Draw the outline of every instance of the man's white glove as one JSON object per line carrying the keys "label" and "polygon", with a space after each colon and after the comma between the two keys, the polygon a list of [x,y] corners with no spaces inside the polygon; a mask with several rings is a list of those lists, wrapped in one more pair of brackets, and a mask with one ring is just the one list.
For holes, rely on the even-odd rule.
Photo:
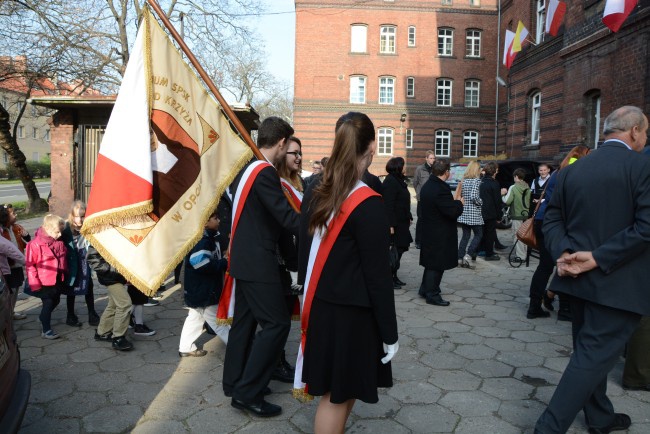
{"label": "man's white glove", "polygon": [[291,277],[292,285],[297,285],[298,281],[298,272],[296,271],[289,271],[290,277]]}
{"label": "man's white glove", "polygon": [[383,344],[383,348],[386,354],[386,356],[381,359],[382,364],[387,364],[392,359],[399,349],[399,344],[400,343],[396,342],[394,344],[388,345],[384,343]]}

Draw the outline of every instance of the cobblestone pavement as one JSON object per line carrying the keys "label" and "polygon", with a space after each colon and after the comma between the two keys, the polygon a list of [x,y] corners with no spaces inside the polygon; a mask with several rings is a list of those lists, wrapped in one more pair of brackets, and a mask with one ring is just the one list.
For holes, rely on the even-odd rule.
{"label": "cobblestone pavement", "polygon": [[[381,390],[379,404],[356,403],[346,428],[349,433],[529,433],[550,398],[568,360],[571,349],[570,324],[552,318],[531,320],[525,318],[528,288],[536,263],[512,269],[505,260],[488,263],[478,258],[475,270],[456,268],[445,273],[442,284],[444,298],[452,302],[449,307],[429,306],[417,294],[422,272],[417,260],[419,251],[414,248],[404,254],[399,277],[408,284],[395,292],[399,331],[400,350],[393,361],[394,387]],[[187,311],[182,308],[182,290],[170,284],[159,307],[145,307],[145,323],[158,332],[152,337],[129,336],[136,350],[122,354],[93,339],[94,329],[88,325],[83,297],[78,297],[76,309],[84,327],[74,328],[65,325],[65,299],[53,313],[53,326],[62,338],[51,342],[40,337],[40,300],[21,295],[17,309],[28,313],[28,319],[16,322],[23,366],[32,374],[31,398],[21,429],[22,433],[85,433],[96,432],[177,433],[188,432],[312,433],[316,401],[304,405],[291,398],[290,385],[272,381],[269,401],[283,406],[283,413],[277,418],[261,419],[232,408],[221,387],[225,345],[217,338],[205,335],[199,341],[208,352],[206,357],[180,359],[177,352],[180,332]],[[631,433],[650,433],[650,392],[625,392],[621,387],[622,359],[610,376],[608,390],[616,409],[632,416]],[[295,322],[287,346],[292,361],[297,349],[298,328]],[[95,288],[99,312],[106,306],[106,289],[100,286]],[[569,433],[582,433],[588,431],[580,414]],[[500,232],[501,240],[509,239],[508,232]]]}

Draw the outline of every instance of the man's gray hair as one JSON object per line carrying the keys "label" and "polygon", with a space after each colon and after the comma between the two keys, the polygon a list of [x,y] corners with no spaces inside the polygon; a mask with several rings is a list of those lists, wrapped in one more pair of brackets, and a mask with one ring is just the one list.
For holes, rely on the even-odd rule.
{"label": "man's gray hair", "polygon": [[603,134],[606,135],[616,132],[623,132],[630,131],[634,126],[638,126],[642,128],[646,126],[645,123],[646,121],[642,110],[635,106],[622,106],[611,113],[604,121],[604,129]]}

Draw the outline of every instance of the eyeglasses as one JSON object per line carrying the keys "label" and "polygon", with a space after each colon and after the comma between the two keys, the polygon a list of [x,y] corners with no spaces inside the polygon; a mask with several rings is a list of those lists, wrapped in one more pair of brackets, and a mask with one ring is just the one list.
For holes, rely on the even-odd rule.
{"label": "eyeglasses", "polygon": [[290,151],[292,152],[287,152],[287,154],[294,155],[294,157],[299,158],[297,157],[302,157],[302,153],[299,151]]}

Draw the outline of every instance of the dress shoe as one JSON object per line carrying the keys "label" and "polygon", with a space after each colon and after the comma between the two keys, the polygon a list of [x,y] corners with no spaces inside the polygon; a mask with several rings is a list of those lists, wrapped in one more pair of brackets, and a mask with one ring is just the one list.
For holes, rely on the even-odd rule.
{"label": "dress shoe", "polygon": [[429,304],[439,306],[449,306],[451,302],[446,301],[439,296],[437,297],[426,297],[426,303]]}
{"label": "dress shoe", "polygon": [[127,340],[124,336],[119,336],[121,337],[113,337],[112,341],[112,345],[113,349],[120,351],[128,351],[133,349],[133,344]]}
{"label": "dress shoe", "polygon": [[422,292],[423,291],[418,291],[418,293],[419,297],[424,298],[426,298],[426,293]]}
{"label": "dress shoe", "polygon": [[393,280],[397,285],[404,286],[406,285],[406,283],[402,281],[396,276],[394,276]]}
{"label": "dress shoe", "polygon": [[279,364],[275,369],[272,374],[271,379],[285,383],[293,384],[294,380],[294,373],[285,366]]}
{"label": "dress shoe", "polygon": [[486,255],[484,259],[487,261],[496,261],[500,260],[500,259],[499,255],[495,254],[491,254],[493,255]]}
{"label": "dress shoe", "polygon": [[550,317],[550,313],[544,310],[540,308],[534,309],[529,309],[527,312],[526,317],[529,319],[543,318],[547,318]]}
{"label": "dress shoe", "polygon": [[643,385],[639,386],[636,386],[626,385],[624,382],[622,386],[624,390],[637,391],[650,391],[650,384]]}
{"label": "dress shoe", "polygon": [[232,397],[231,406],[238,409],[247,411],[257,416],[262,417],[272,417],[281,414],[282,410],[280,406],[273,404],[263,400],[259,403],[249,403],[233,398]]}
{"label": "dress shoe", "polygon": [[73,314],[69,314],[68,316],[67,314],[66,324],[73,327],[81,327],[82,325],[81,321],[80,323],[77,316]]}
{"label": "dress shoe", "polygon": [[[272,391],[268,386],[264,388],[262,392],[264,396],[266,396],[272,394]],[[224,395],[227,397],[232,397],[232,391],[230,390],[226,391],[225,389],[224,391]]]}
{"label": "dress shoe", "polygon": [[554,305],[553,307],[554,297],[549,297],[546,293],[543,297],[543,304],[545,308],[549,311],[554,311]]}
{"label": "dress shoe", "polygon": [[91,326],[98,326],[100,321],[100,319],[99,315],[95,312],[90,312],[88,315],[88,324]]}
{"label": "dress shoe", "polygon": [[614,417],[614,421],[605,427],[599,428],[589,427],[588,434],[607,434],[613,431],[618,431],[627,430],[631,425],[631,418],[627,414],[621,413],[615,413]]}
{"label": "dress shoe", "polygon": [[508,245],[497,244],[499,245],[496,245],[495,243],[495,249],[498,250],[506,250],[510,248],[512,247]]}
{"label": "dress shoe", "polygon": [[100,336],[96,330],[94,337],[95,340],[97,341],[112,342],[112,334],[111,332],[101,335]]}

